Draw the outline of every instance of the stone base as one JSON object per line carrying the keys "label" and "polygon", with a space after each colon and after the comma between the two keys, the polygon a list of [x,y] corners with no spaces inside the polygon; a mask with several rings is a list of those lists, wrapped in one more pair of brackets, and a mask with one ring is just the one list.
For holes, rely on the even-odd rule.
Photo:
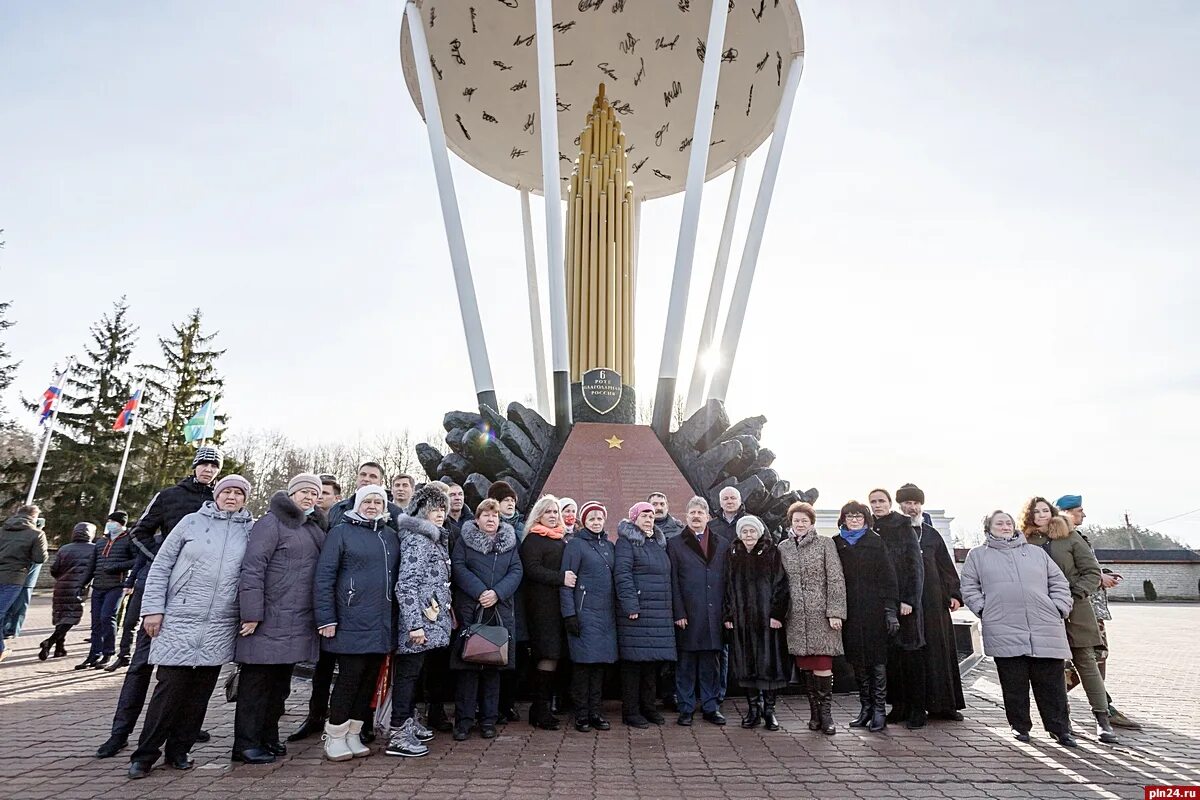
{"label": "stone base", "polygon": [[581,384],[577,382],[571,384],[572,415],[573,421],[578,422],[633,424],[636,420],[636,396],[633,388],[623,384],[621,398],[616,407],[606,414],[600,414],[584,402],[581,392]]}

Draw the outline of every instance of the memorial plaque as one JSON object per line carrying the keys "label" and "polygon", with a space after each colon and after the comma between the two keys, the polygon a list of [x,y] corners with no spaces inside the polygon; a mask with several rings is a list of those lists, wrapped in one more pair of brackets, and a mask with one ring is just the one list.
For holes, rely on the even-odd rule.
{"label": "memorial plaque", "polygon": [[581,505],[590,499],[604,503],[610,514],[606,529],[615,540],[617,520],[625,518],[629,507],[644,500],[652,491],[662,491],[668,498],[672,515],[683,521],[686,503],[695,493],[659,440],[649,426],[576,422],[544,486],[544,493],[572,497]]}
{"label": "memorial plaque", "polygon": [[596,368],[583,373],[581,377],[581,393],[586,404],[599,414],[606,415],[619,405],[622,394],[622,388],[621,375],[615,370],[604,368]]}

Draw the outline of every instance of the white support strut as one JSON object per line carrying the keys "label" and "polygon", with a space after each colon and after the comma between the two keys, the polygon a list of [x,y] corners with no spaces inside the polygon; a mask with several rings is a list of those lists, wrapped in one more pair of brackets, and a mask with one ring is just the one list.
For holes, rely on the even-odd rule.
{"label": "white support strut", "polygon": [[536,24],[535,33],[538,66],[539,124],[541,143],[543,190],[546,224],[549,302],[551,334],[552,366],[554,377],[555,426],[560,436],[564,436],[571,426],[571,410],[567,324],[566,317],[566,284],[559,161],[558,108],[555,69],[553,18],[551,0],[536,0],[535,7]]}
{"label": "white support strut", "polygon": [[536,400],[540,414],[549,420],[550,411],[546,372],[545,352],[539,283],[532,225],[532,218],[529,189],[521,188],[520,193],[527,275],[528,295],[534,363],[536,394]]}
{"label": "white support strut", "polygon": [[728,12],[727,0],[713,0],[705,50],[708,55],[704,60],[698,96],[683,208],[668,307],[652,424],[661,440],[668,433],[679,367],[681,343],[693,265],[698,225],[710,146],[721,62]]}
{"label": "white support strut", "polygon": [[746,156],[739,156],[735,161],[735,167],[718,250],[701,328],[693,371],[685,406],[685,414],[691,416],[703,403],[711,365],[708,361],[715,333],[716,324],[723,292],[734,230],[736,223],[746,166]]}
{"label": "white support strut", "polygon": [[720,348],[719,361],[714,372],[708,394],[709,399],[725,400],[735,357],[739,342],[767,219],[775,188],[792,111],[803,67],[804,57],[802,53],[794,56],[789,68],[777,115],[775,126],[756,200],[739,269],[726,318]]}
{"label": "white support strut", "polygon": [[451,170],[438,97],[423,23],[418,4],[413,0],[407,0],[405,9],[435,175],[448,242],[470,365],[479,404],[495,408],[497,404],[493,380],[465,239],[460,211]]}

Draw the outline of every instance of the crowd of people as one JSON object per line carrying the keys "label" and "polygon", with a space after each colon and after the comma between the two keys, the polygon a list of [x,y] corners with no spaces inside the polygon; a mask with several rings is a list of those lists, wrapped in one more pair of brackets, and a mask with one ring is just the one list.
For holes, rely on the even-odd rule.
{"label": "crowd of people", "polygon": [[[304,473],[293,477],[256,521],[245,507],[252,486],[238,474],[219,477],[223,458],[215,447],[199,447],[190,477],[158,493],[130,529],[123,514],[111,514],[99,544],[92,523],[81,522],[54,560],[53,634],[41,644],[39,659],[65,656],[65,633],[82,619],[84,590],[91,586],[91,652],[76,668],[127,669],[111,731],[96,756],[112,757],[126,747],[156,671],[157,680],[129,767],[130,778],[146,777],[163,754],[168,767],[190,770],[192,745],[208,739],[203,718],[223,665],[238,665],[224,692],[236,705],[232,760],[248,764],[272,763],[295,741],[321,733],[325,758],[334,762],[369,756],[378,735],[388,756],[424,757],[438,732],[494,738],[499,725],[514,721],[518,670],[531,688],[530,725],[553,731],[568,708],[576,731],[609,730],[602,703],[606,677],[619,677],[622,724],[639,729],[666,723],[661,709],[674,709],[678,725],[727,724],[721,709],[728,693],[745,697],[741,727],[778,730],[777,693],[797,681],[810,702],[809,730],[833,736],[838,730],[832,710],[835,658],[845,657],[857,685],[860,709],[848,726],[879,733],[893,722],[915,730],[934,720],[961,721],[964,701],[951,614],[964,604],[982,620],[984,649],[997,663],[1008,720],[1018,741],[1030,741],[1030,688],[1049,736],[1066,747],[1076,746],[1067,700],[1068,680],[1083,684],[1101,742],[1117,742],[1112,725],[1137,726],[1114,708],[1104,686],[1106,604],[1102,593],[1120,577],[1104,574],[1082,533],[1082,497],[1032,498],[1017,519],[1000,510],[986,518],[986,543],[970,551],[960,577],[944,541],[925,514],[923,490],[909,483],[895,493],[879,488],[841,508],[836,536],[818,535],[813,507],[800,501],[788,508],[786,530],[772,531],[745,510],[737,488],[723,488],[715,515],[704,498],[693,497],[676,520],[663,493],[653,493],[618,516],[597,502],[543,495],[522,518],[513,487],[499,480],[471,513],[461,486],[397,475],[388,488],[382,466],[364,462],[347,497],[333,476]],[[0,546],[0,601],[14,594],[18,565],[46,561],[46,540],[29,505],[4,522]],[[279,729],[296,664],[314,665],[308,719],[285,740]]]}

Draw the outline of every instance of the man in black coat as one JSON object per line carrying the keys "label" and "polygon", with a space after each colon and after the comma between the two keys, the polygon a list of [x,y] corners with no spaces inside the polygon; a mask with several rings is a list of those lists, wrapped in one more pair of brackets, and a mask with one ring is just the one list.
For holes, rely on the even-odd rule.
{"label": "man in black coat", "polygon": [[[199,510],[204,503],[213,499],[212,487],[223,465],[223,457],[215,446],[202,446],[197,449],[193,462],[193,474],[171,487],[165,488],[156,494],[128,534],[145,561],[147,572],[161,542],[184,517]],[[154,667],[148,662],[151,639],[143,629],[139,629],[132,659],[124,679],[109,739],[98,748],[96,755],[100,759],[114,756],[124,748],[142,710]],[[140,589],[136,588],[129,603],[141,603]],[[201,741],[207,741],[208,734],[203,731]]]}
{"label": "man in black coat", "polygon": [[667,552],[671,562],[672,597],[678,654],[676,673],[678,725],[691,726],[697,702],[696,691],[699,682],[700,704],[705,720],[717,725],[724,725],[726,721],[720,710],[721,683],[720,659],[723,643],[723,602],[730,541],[711,529],[707,501],[695,496],[686,507],[687,530],[667,542]]}
{"label": "man in black coat", "polygon": [[883,541],[896,576],[899,599],[899,633],[890,643],[887,670],[888,681],[887,694],[893,710],[886,716],[889,723],[905,721],[908,728],[918,728],[924,725],[926,665],[923,606],[921,601],[925,582],[925,571],[918,540],[920,529],[914,529],[912,520],[907,516],[892,510],[892,496],[887,490],[878,488],[870,492],[868,498],[875,521],[873,528]]}
{"label": "man in black coat", "polygon": [[94,545],[97,551],[92,588],[91,611],[91,646],[88,656],[75,669],[103,669],[116,653],[116,635],[119,606],[125,596],[124,583],[137,558],[137,551],[126,528],[127,516],[124,511],[115,511],[108,516],[103,534]]}

